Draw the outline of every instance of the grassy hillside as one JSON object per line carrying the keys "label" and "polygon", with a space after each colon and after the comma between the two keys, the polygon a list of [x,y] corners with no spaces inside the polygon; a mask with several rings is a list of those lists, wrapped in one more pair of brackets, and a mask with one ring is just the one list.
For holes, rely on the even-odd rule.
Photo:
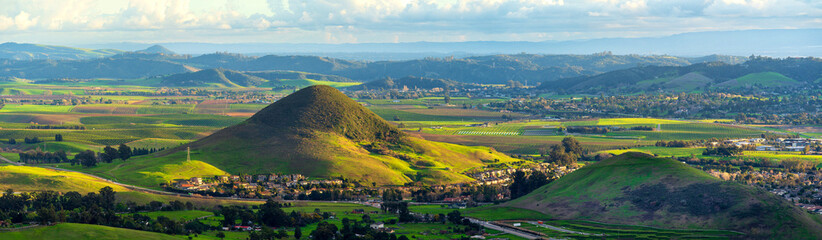
{"label": "grassy hillside", "polygon": [[413,181],[432,183],[450,183],[470,181],[471,179],[459,173],[468,169],[485,165],[485,162],[502,161],[512,161],[509,157],[487,148],[476,147],[465,147],[457,145],[431,142],[409,136],[332,87],[324,86],[312,86],[299,91],[268,106],[244,122],[217,132],[205,138],[165,153],[156,160],[162,162],[169,158],[180,158],[180,153],[189,145],[194,153],[193,158],[232,173],[268,173],[272,172],[299,173],[316,177],[342,176],[367,183],[374,182],[381,184],[401,184]]}
{"label": "grassy hillside", "polygon": [[[55,170],[37,167],[1,165],[0,170],[0,190],[12,189],[17,192],[55,191],[60,192],[75,191],[83,193],[98,192],[100,188],[108,186],[114,189],[117,193],[117,201],[122,202],[132,201],[141,204],[146,204],[152,201],[167,202],[177,200],[184,202],[189,201],[199,206],[236,205],[258,204],[258,202],[212,199],[193,198],[153,194],[129,190],[118,185],[79,173]],[[197,170],[200,166],[183,165],[179,168],[167,168],[163,170],[179,174],[186,174]],[[139,173],[134,173],[133,179],[140,180],[145,179],[156,180],[168,174],[154,174],[150,177],[142,178],[144,174],[152,173],[143,171]],[[104,169],[110,170],[117,167],[112,166]],[[0,234],[0,239],[4,239]]]}
{"label": "grassy hillside", "polygon": [[195,72],[175,74],[165,77],[161,82],[161,86],[174,86],[197,87],[209,86],[214,87],[244,87],[257,86],[266,81],[259,77],[249,75],[236,71],[221,69],[206,69]]}
{"label": "grassy hillside", "polygon": [[541,212],[557,219],[576,220],[587,220],[606,223],[639,225],[658,227],[678,226],[689,229],[714,229],[733,230],[746,233],[745,238],[805,239],[822,237],[821,225],[818,218],[774,195],[761,190],[731,182],[724,182],[696,169],[679,162],[663,158],[657,158],[641,153],[626,153],[619,156],[584,167],[522,197],[505,204],[504,206],[529,209]]}
{"label": "grassy hillside", "polygon": [[406,87],[410,89],[424,89],[443,88],[467,85],[466,83],[463,83],[445,79],[440,79],[408,76],[403,78],[396,79],[386,78],[365,83],[358,86],[352,87],[352,89],[402,89]]}
{"label": "grassy hillside", "polygon": [[731,80],[719,84],[715,87],[722,88],[729,88],[752,87],[787,87],[796,86],[800,83],[795,80],[785,76],[779,73],[773,72],[761,72],[759,73],[753,73]]}
{"label": "grassy hillside", "polygon": [[101,163],[98,167],[92,168],[83,168],[79,166],[72,167],[77,170],[112,179],[124,183],[153,188],[159,188],[159,183],[168,183],[175,179],[182,179],[194,177],[202,177],[222,175],[227,175],[228,173],[209,164],[201,161],[196,161],[201,156],[196,153],[192,154],[192,161],[186,161],[186,153],[182,151],[159,158],[151,155],[131,158],[127,161],[116,161],[112,163]]}
{"label": "grassy hillside", "polygon": [[67,191],[90,192],[96,192],[101,188],[108,186],[112,187],[116,191],[128,191],[124,188],[83,174],[72,172],[55,170],[37,167],[17,166],[5,165],[7,166],[0,166],[0,189],[12,189],[19,192],[46,191],[46,190],[63,192]]}
{"label": "grassy hillside", "polygon": [[98,58],[110,56],[123,52],[122,50],[108,49],[88,49],[59,46],[35,44],[22,44],[9,42],[7,43],[0,44],[0,58],[5,58],[19,60],[50,59],[59,59],[76,60]]}
{"label": "grassy hillside", "polygon": [[174,239],[176,240],[183,239],[184,236],[175,236],[158,233],[111,227],[96,225],[69,223],[62,223],[53,226],[41,227],[19,231],[9,232],[0,232],[0,239],[13,240],[46,239],[61,239],[84,240],[105,240],[109,239],[113,240],[122,239],[160,240],[169,239]]}

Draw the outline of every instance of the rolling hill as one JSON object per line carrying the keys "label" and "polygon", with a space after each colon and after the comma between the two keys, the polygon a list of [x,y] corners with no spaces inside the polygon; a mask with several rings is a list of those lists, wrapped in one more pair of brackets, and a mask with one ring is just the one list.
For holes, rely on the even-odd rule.
{"label": "rolling hill", "polygon": [[504,206],[528,209],[538,211],[557,219],[584,220],[615,224],[624,224],[660,227],[680,226],[689,229],[714,229],[731,230],[745,233],[745,239],[819,239],[822,235],[822,225],[818,217],[812,215],[777,196],[763,190],[732,182],[722,181],[688,165],[666,158],[658,158],[642,153],[631,152],[586,166],[524,196],[504,204]]}
{"label": "rolling hill", "polygon": [[98,50],[58,46],[34,44],[8,42],[6,43],[0,44],[0,58],[19,60],[53,59],[72,60],[77,60],[98,58],[110,56],[124,52],[120,50],[110,49],[98,49]]}
{"label": "rolling hill", "polygon": [[546,90],[559,92],[590,93],[606,92],[615,93],[631,93],[647,91],[672,91],[676,92],[702,90],[707,88],[729,90],[744,88],[759,89],[792,88],[810,84],[822,76],[822,58],[794,58],[776,59],[764,57],[754,57],[742,64],[729,64],[720,62],[702,63],[685,66],[644,66],[618,70],[596,75],[576,77],[553,81],[544,82],[538,87]]}
{"label": "rolling hill", "polygon": [[136,51],[137,53],[154,54],[171,55],[175,55],[176,53],[160,45],[154,45],[152,46],[147,48],[143,50]]}
{"label": "rolling hill", "polygon": [[406,87],[409,89],[424,89],[443,88],[441,89],[470,85],[470,84],[463,83],[445,79],[439,79],[409,76],[397,79],[387,78],[369,82],[359,85],[350,87],[349,89],[357,90],[364,89],[402,89]]}
{"label": "rolling hill", "polygon": [[131,239],[154,240],[166,240],[183,239],[182,237],[178,237],[161,233],[134,230],[130,229],[110,227],[106,226],[86,224],[70,223],[61,223],[55,225],[28,229],[17,231],[6,231],[0,232],[0,238],[4,239],[13,240],[40,239],[63,239],[86,240],[102,240]]}
{"label": "rolling hill", "polygon": [[218,68],[216,69],[206,69],[194,72],[175,74],[163,77],[160,83],[161,86],[174,87],[219,87],[223,88],[230,87],[261,87],[298,88],[312,85],[325,83],[329,84],[338,83],[344,85],[358,84],[347,78],[337,76],[293,71],[264,71],[242,72]]}
{"label": "rolling hill", "polygon": [[243,173],[251,174],[276,172],[283,173],[298,173],[313,177],[344,177],[368,184],[372,182],[382,185],[391,185],[419,181],[434,184],[464,182],[472,180],[460,172],[496,161],[505,162],[514,160],[489,148],[463,146],[429,141],[409,136],[333,87],[317,85],[302,89],[266,107],[244,122],[221,130],[207,137],[161,154],[158,158],[178,159],[182,157],[179,153],[190,147],[195,159],[234,174]]}
{"label": "rolling hill", "polygon": [[222,69],[206,69],[195,72],[176,74],[165,77],[161,80],[160,84],[163,86],[190,87],[202,87],[206,86],[217,87],[243,87],[258,86],[266,82],[264,79],[235,71]]}
{"label": "rolling hill", "polygon": [[101,188],[108,186],[113,188],[116,191],[128,191],[125,188],[108,182],[79,173],[35,167],[5,165],[7,166],[0,166],[0,189],[11,189],[21,192],[46,191],[65,191],[92,192],[96,192]]}

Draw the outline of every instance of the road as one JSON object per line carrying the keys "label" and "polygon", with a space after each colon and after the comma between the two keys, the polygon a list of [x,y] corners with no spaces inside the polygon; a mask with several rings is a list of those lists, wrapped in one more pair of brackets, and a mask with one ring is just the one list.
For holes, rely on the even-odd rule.
{"label": "road", "polygon": [[19,166],[23,165],[23,164],[11,161],[12,160],[7,159],[4,157],[0,155],[0,160],[2,160],[13,165]]}
{"label": "road", "polygon": [[550,229],[554,231],[569,233],[574,234],[586,235],[601,236],[606,236],[603,234],[594,234],[569,230],[562,228],[545,224],[543,224],[533,221],[532,221],[528,223]]}
{"label": "road", "polygon": [[486,228],[504,232],[510,234],[514,235],[528,239],[543,239],[543,237],[529,233],[517,230],[512,228],[500,226],[487,221],[484,221],[469,217],[465,217],[473,223],[478,224]]}

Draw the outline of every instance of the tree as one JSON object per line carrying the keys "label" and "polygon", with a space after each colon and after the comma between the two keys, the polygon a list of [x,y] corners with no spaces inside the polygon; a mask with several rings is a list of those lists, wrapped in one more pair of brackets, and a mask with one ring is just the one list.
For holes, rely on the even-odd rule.
{"label": "tree", "polygon": [[114,192],[112,188],[108,186],[104,187],[99,190],[100,202],[102,208],[110,210],[114,209],[116,197],[115,196],[116,192]]}
{"label": "tree", "polygon": [[124,161],[128,159],[132,156],[132,151],[130,147],[124,144],[120,144],[118,151],[119,153],[119,157]]}
{"label": "tree", "polygon": [[78,163],[85,167],[92,167],[97,165],[97,160],[95,152],[94,152],[90,150],[86,150],[82,152],[81,152],[76,155],[75,156],[73,162]]}
{"label": "tree", "polygon": [[527,179],[525,173],[525,172],[517,170],[514,174],[513,178],[513,182],[508,186],[511,193],[511,197],[512,199],[517,198],[526,194],[527,192]]}
{"label": "tree", "polygon": [[10,138],[8,141],[8,144],[16,144],[16,140],[14,138]]}
{"label": "tree", "polygon": [[296,239],[300,239],[302,235],[301,229],[298,225],[296,228],[295,226],[294,237]]}
{"label": "tree", "polygon": [[279,227],[291,225],[291,219],[289,215],[284,212],[281,208],[281,204],[269,198],[266,203],[260,206],[260,209],[257,213],[258,217],[257,217],[260,222],[270,227]]}
{"label": "tree", "polygon": [[447,218],[449,222],[451,222],[455,224],[460,224],[462,220],[461,213],[457,210],[455,210],[447,214]]}
{"label": "tree", "polygon": [[563,145],[554,145],[551,149],[549,156],[548,162],[554,163],[558,165],[562,165],[562,166],[574,164],[576,161],[576,155],[572,153],[568,153]]}
{"label": "tree", "polygon": [[323,240],[334,239],[336,235],[337,229],[336,225],[323,221],[318,224],[316,230],[314,230],[311,234],[314,240]]}
{"label": "tree", "polygon": [[575,138],[571,137],[566,137],[562,140],[562,144],[565,149],[566,154],[567,153],[571,153],[577,156],[581,156],[583,152],[582,149],[581,144]]}
{"label": "tree", "polygon": [[217,233],[216,236],[217,237],[221,239],[224,239],[225,238],[225,234],[224,233],[220,231],[220,232]]}
{"label": "tree", "polygon": [[55,137],[55,141],[63,141],[63,136],[60,134],[56,134]]}
{"label": "tree", "polygon": [[110,163],[115,159],[119,158],[119,151],[116,149],[112,147],[107,145],[103,150],[101,157],[104,162]]}
{"label": "tree", "polygon": [[288,237],[288,235],[285,229],[283,228],[281,228],[277,233],[277,238],[281,238],[280,239]]}

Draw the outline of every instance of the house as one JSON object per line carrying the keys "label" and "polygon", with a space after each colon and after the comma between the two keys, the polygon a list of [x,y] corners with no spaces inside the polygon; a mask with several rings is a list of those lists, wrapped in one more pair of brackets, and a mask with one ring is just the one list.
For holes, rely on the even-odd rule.
{"label": "house", "polygon": [[203,182],[202,178],[198,177],[193,177],[189,180],[192,184],[199,185],[203,184]]}
{"label": "house", "polygon": [[219,176],[218,178],[219,182],[220,182],[224,183],[229,181],[229,176]]}
{"label": "house", "polygon": [[369,226],[373,229],[381,229],[385,227],[384,224],[385,223],[379,222],[375,223],[374,223]]}
{"label": "house", "polygon": [[772,146],[766,145],[761,145],[756,147],[756,151],[778,151],[779,149]]}
{"label": "house", "polygon": [[257,175],[257,181],[260,182],[266,182],[268,178],[268,176],[266,175]]}
{"label": "house", "polygon": [[254,177],[250,175],[245,175],[244,178],[245,181],[251,183],[249,182],[253,182]]}
{"label": "house", "polygon": [[233,227],[234,229],[244,231],[252,231],[254,230],[253,227],[249,226],[241,226],[237,225]]}
{"label": "house", "polygon": [[361,214],[365,213],[364,209],[355,209],[350,213],[355,214]]}
{"label": "house", "polygon": [[240,180],[240,176],[236,175],[232,175],[231,178],[232,181],[236,181],[235,182]]}

